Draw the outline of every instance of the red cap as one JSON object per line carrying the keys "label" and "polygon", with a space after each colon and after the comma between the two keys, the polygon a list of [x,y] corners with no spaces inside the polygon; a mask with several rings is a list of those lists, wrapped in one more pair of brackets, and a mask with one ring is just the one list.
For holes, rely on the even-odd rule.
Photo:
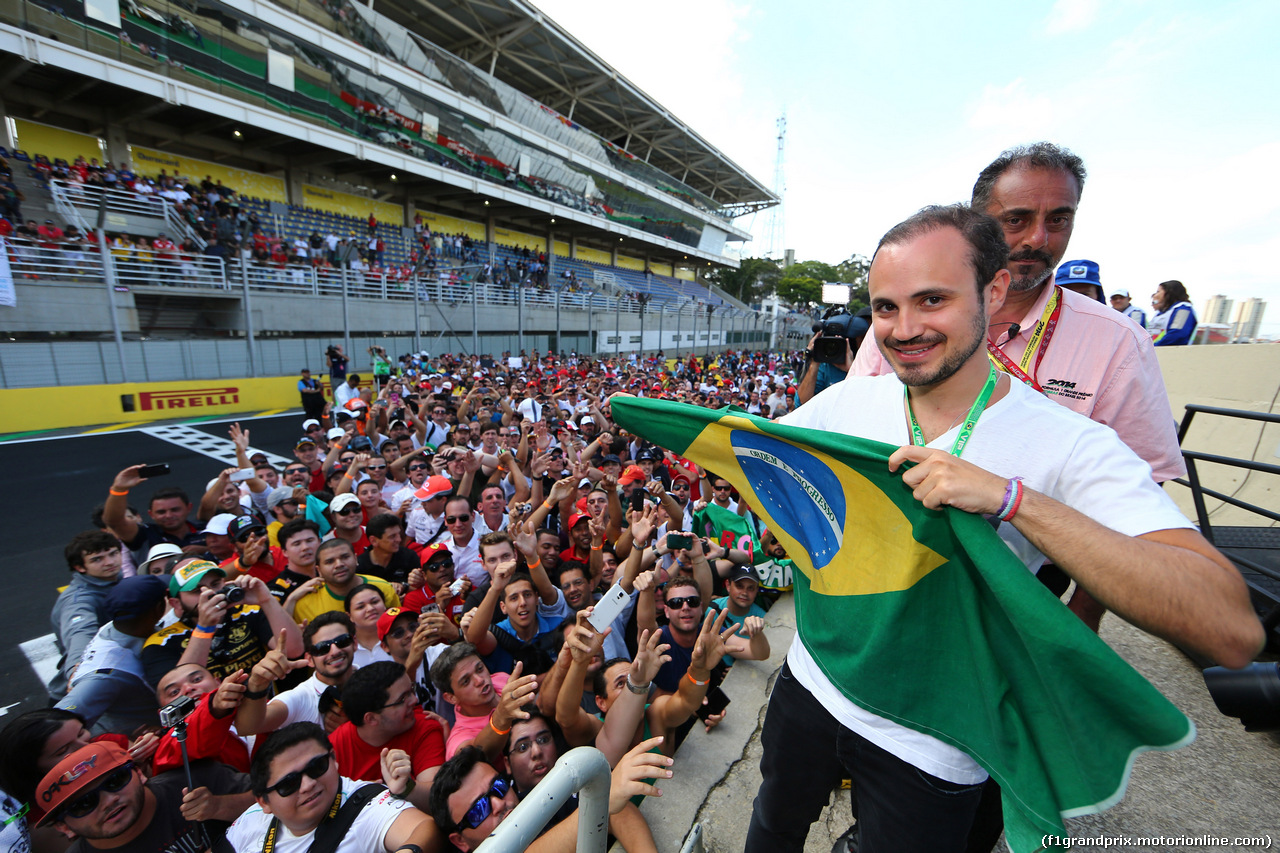
{"label": "red cap", "polygon": [[130,761],[128,753],[117,744],[109,742],[95,742],[74,752],[55,765],[43,778],[36,789],[35,803],[46,812],[36,826],[48,825],[66,803],[74,799],[100,779]]}
{"label": "red cap", "polygon": [[569,517],[567,526],[570,530],[580,522],[589,518],[588,514],[581,512],[575,512]]}
{"label": "red cap", "polygon": [[625,485],[630,483],[639,481],[643,482],[645,478],[644,472],[636,465],[631,465],[626,468],[618,479],[619,485]]}
{"label": "red cap", "polygon": [[431,475],[414,493],[414,497],[424,501],[430,500],[440,495],[452,491],[453,487],[452,482],[445,477],[440,475]]}
{"label": "red cap", "polygon": [[398,607],[394,607],[389,609],[380,616],[377,623],[377,634],[379,641],[383,640],[389,632],[397,618],[404,615],[413,616],[418,615],[413,611]]}
{"label": "red cap", "polygon": [[425,566],[428,561],[440,554],[450,555],[451,553],[448,547],[445,543],[433,543],[435,544],[426,545],[422,547],[419,553],[422,565]]}

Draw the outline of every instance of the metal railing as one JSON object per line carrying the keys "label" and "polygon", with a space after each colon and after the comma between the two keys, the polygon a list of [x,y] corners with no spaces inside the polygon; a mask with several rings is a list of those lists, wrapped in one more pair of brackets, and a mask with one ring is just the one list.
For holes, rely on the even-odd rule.
{"label": "metal railing", "polygon": [[202,251],[207,243],[177,211],[169,200],[154,194],[141,194],[125,189],[108,189],[92,185],[53,180],[48,185],[56,210],[69,221],[87,233],[92,227],[89,223],[96,220],[98,210],[105,199],[107,212],[164,220],[166,228],[174,234],[176,243],[190,238]]}
{"label": "metal railing", "polygon": [[573,793],[579,792],[576,853],[604,853],[608,833],[608,810],[611,779],[609,765],[603,754],[595,747],[579,747],[565,753],[537,786],[537,796],[526,797],[477,849],[477,853],[514,853],[525,850],[538,836],[548,821],[569,799]]}

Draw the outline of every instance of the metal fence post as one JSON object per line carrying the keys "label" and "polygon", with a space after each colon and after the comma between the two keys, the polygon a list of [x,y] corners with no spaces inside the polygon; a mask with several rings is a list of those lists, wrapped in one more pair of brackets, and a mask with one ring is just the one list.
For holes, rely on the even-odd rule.
{"label": "metal fence post", "polygon": [[524,330],[524,291],[522,287],[517,287],[516,293],[517,313],[517,351],[523,353],[525,349]]}
{"label": "metal fence post", "polygon": [[477,303],[478,297],[478,284],[473,280],[471,284],[472,298],[472,354],[478,353],[478,307]]}
{"label": "metal fence post", "polygon": [[104,194],[98,213],[97,234],[99,256],[102,262],[104,283],[107,295],[121,373],[121,382],[128,382],[129,378],[122,335],[115,298],[114,298],[116,279],[113,260],[107,247],[104,226],[107,199]]}
{"label": "metal fence post", "polygon": [[420,297],[420,277],[416,271],[411,277],[411,286],[413,289],[413,295],[415,323],[414,341],[415,339],[414,352],[417,353],[422,352],[420,312],[421,308]]}
{"label": "metal fence post", "polygon": [[257,363],[254,350],[255,346],[254,331],[252,319],[247,263],[243,255],[241,255],[241,275],[243,287],[243,297],[246,333],[246,341],[248,349],[250,372],[251,377],[258,377]]}
{"label": "metal fence post", "polygon": [[616,293],[614,297],[615,301],[615,358],[619,357],[620,349],[620,300]]}
{"label": "metal fence post", "polygon": [[587,309],[587,340],[591,355],[594,355],[598,350],[593,334],[594,330],[594,313],[593,309],[594,295],[594,291],[588,292]]}
{"label": "metal fence post", "polygon": [[558,288],[554,290],[555,296],[556,328],[556,343],[554,349],[555,352],[559,352],[563,349],[561,341],[561,292]]}

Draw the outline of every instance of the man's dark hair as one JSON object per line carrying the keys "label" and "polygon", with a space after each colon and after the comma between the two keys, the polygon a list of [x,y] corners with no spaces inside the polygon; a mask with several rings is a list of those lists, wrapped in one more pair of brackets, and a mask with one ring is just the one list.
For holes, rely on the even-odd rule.
{"label": "man's dark hair", "polygon": [[1007,171],[1013,168],[1042,169],[1068,172],[1075,180],[1077,185],[1077,201],[1081,195],[1087,174],[1082,159],[1067,149],[1048,142],[1038,142],[1030,145],[1018,146],[1005,150],[990,164],[980,172],[972,191],[971,206],[981,211],[985,211],[991,200],[992,189],[997,180]]}
{"label": "man's dark hair", "polygon": [[446,503],[446,515],[448,505],[461,501],[466,503],[467,508],[467,512],[471,512],[473,508],[471,501],[466,495],[455,494],[450,497]]}
{"label": "man's dark hair", "polygon": [[604,662],[598,670],[593,674],[592,681],[592,690],[595,697],[602,698],[607,697],[607,689],[608,685],[605,674],[607,670],[618,664],[628,664],[632,663],[627,658],[621,657],[615,657]]}
{"label": "man's dark hair", "polygon": [[308,742],[313,742],[327,752],[332,752],[332,747],[322,727],[312,722],[297,722],[288,725],[268,735],[266,741],[253,755],[249,775],[251,790],[256,797],[266,797],[268,787],[271,783],[271,765],[274,759],[293,746]]}
{"label": "man's dark hair", "polygon": [[665,590],[668,592],[674,589],[682,587],[689,587],[698,591],[699,596],[701,596],[701,589],[695,579],[688,575],[677,575],[670,578],[665,585]]}
{"label": "man's dark hair", "polygon": [[308,530],[316,534],[318,539],[320,535],[320,527],[314,522],[305,518],[295,518],[283,524],[277,534],[277,540],[281,549],[285,548],[289,539],[293,536]]}
{"label": "man's dark hair", "polygon": [[84,725],[85,719],[78,713],[56,708],[41,708],[21,714],[10,721],[0,732],[0,788],[21,801],[30,801],[45,773],[37,768],[39,757],[43,752],[48,739],[58,732],[66,722],[75,720]]}
{"label": "man's dark hair", "polygon": [[303,630],[302,636],[305,649],[309,651],[313,646],[312,640],[317,632],[322,628],[335,624],[342,625],[353,638],[355,634],[355,627],[349,615],[342,611],[326,611],[309,621]]}
{"label": "man's dark hair", "polygon": [[404,529],[404,522],[396,515],[389,513],[380,513],[373,517],[366,526],[365,531],[369,538],[381,538],[392,528]]}
{"label": "man's dark hair", "polygon": [[321,555],[326,551],[344,547],[349,550],[354,554],[354,548],[347,540],[335,537],[335,538],[327,540],[321,543],[317,550],[316,554],[317,566],[321,561]]}
{"label": "man's dark hair", "polygon": [[[104,519],[105,503],[96,506],[91,513],[90,521],[93,527],[103,530],[107,529]],[[135,515],[142,515],[134,506],[130,505],[126,509]]]}
{"label": "man's dark hair", "polygon": [[516,550],[509,534],[505,531],[493,531],[482,536],[479,541],[478,546],[478,551],[482,560],[484,557],[484,549],[489,546],[499,545],[505,543],[512,544],[513,550]]}
{"label": "man's dark hair", "polygon": [[1171,280],[1162,282],[1158,286],[1164,289],[1166,300],[1166,310],[1176,304],[1182,302],[1189,302],[1189,296],[1183,283],[1177,280]]}
{"label": "man's dark hair", "polygon": [[590,580],[590,571],[587,564],[579,560],[568,560],[559,565],[556,583],[559,585],[562,583],[563,576],[566,571],[577,571],[581,573],[584,579]]}
{"label": "man's dark hair", "polygon": [[119,550],[120,544],[115,536],[103,530],[92,530],[82,532],[74,536],[65,547],[64,553],[69,569],[73,570],[84,567],[84,557],[89,554],[93,554],[106,551]]}
{"label": "man's dark hair", "polygon": [[469,745],[458,750],[453,757],[441,765],[432,783],[428,805],[429,812],[439,829],[446,834],[458,831],[458,826],[449,815],[448,800],[451,795],[459,790],[462,784],[477,764],[487,763],[485,751],[473,745]]}
{"label": "man's dark hair", "polygon": [[366,714],[378,712],[385,707],[389,699],[388,691],[395,682],[406,674],[403,666],[393,661],[375,661],[356,670],[342,690],[343,711],[355,726],[363,725]]}
{"label": "man's dark hair", "polygon": [[182,489],[178,487],[167,487],[158,490],[152,494],[148,506],[153,506],[156,501],[175,498],[179,499],[185,504],[190,505],[191,502],[187,493]]}
{"label": "man's dark hair", "polygon": [[528,582],[533,588],[535,595],[538,591],[529,572],[522,570],[516,570],[508,580],[507,587],[503,589],[502,599],[504,602],[508,594],[508,590],[512,584],[519,582]]}
{"label": "man's dark hair", "polygon": [[536,538],[540,538],[545,535],[555,537],[559,539],[559,532],[547,527],[541,527],[536,530]]}
{"label": "man's dark hair", "polygon": [[468,642],[462,641],[449,645],[431,666],[430,673],[431,678],[436,687],[443,692],[450,693],[454,692],[451,681],[453,673],[460,664],[469,657],[480,657],[478,651],[475,646]]}
{"label": "man's dark hair", "polygon": [[976,284],[980,294],[1007,263],[1009,252],[1001,225],[992,217],[962,203],[944,206],[929,206],[890,229],[881,239],[876,250],[876,255],[884,246],[899,245],[944,228],[955,228],[970,246],[969,259],[975,274]]}
{"label": "man's dark hair", "polygon": [[386,603],[386,594],[380,587],[372,583],[366,582],[362,582],[349,592],[344,600],[344,609],[346,613],[350,612],[351,603],[358,594],[370,590],[377,592],[383,599]]}

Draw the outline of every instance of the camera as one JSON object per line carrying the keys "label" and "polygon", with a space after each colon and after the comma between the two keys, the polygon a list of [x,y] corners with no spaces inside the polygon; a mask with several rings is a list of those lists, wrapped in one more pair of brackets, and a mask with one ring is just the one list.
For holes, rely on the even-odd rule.
{"label": "camera", "polygon": [[1260,732],[1280,730],[1280,664],[1273,662],[1258,662],[1242,669],[1230,669],[1219,666],[1207,668],[1202,674],[1207,688],[1220,712],[1225,715],[1239,718],[1248,732]]}
{"label": "camera", "polygon": [[864,308],[855,315],[842,307],[833,307],[824,314],[821,322],[812,325],[812,331],[821,335],[813,343],[811,351],[813,362],[829,364],[839,364],[844,362],[846,353],[846,340],[850,351],[856,351],[861,338],[865,336],[870,327],[870,308]]}
{"label": "camera", "polygon": [[225,589],[225,599],[228,605],[240,603],[245,599],[245,590],[241,587],[234,585],[228,585]]}
{"label": "camera", "polygon": [[326,355],[331,359],[336,357],[340,354],[337,349],[335,345],[329,345],[326,350]]}
{"label": "camera", "polygon": [[196,706],[195,700],[186,696],[182,696],[160,709],[159,713],[161,725],[166,729],[175,727],[183,722]]}

